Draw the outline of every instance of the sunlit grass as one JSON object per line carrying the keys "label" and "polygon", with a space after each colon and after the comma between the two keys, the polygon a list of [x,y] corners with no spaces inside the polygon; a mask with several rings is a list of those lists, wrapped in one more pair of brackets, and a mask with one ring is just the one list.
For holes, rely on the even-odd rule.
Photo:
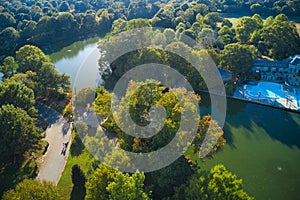
{"label": "sunlit grass", "polygon": [[[91,172],[92,168],[93,160],[94,160],[90,153],[83,147],[81,149],[81,145],[78,140],[75,140],[75,134],[73,133],[71,150],[70,151],[66,165],[66,166],[58,184],[58,187],[62,193],[62,199],[71,199],[71,194],[73,189],[72,176],[72,169],[73,165],[77,164],[79,166],[86,176]],[[71,153],[71,152],[75,152],[76,153]]]}

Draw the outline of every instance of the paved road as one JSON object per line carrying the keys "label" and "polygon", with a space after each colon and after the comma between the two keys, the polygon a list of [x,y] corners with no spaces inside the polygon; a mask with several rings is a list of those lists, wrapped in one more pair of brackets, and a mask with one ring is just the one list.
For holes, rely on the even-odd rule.
{"label": "paved road", "polygon": [[[41,116],[51,125],[45,130],[46,135],[45,140],[49,142],[49,146],[47,151],[43,158],[44,160],[42,165],[39,170],[39,173],[37,177],[38,180],[46,180],[52,182],[56,185],[58,184],[60,178],[63,171],[65,167],[71,144],[71,130],[68,124],[59,113],[52,109],[42,105],[38,105],[36,106]],[[69,142],[66,149],[65,154],[62,153],[66,142]]]}

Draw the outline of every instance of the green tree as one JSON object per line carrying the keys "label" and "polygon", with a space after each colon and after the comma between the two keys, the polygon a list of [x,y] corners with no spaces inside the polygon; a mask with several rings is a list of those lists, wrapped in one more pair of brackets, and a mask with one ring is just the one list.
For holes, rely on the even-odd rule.
{"label": "green tree", "polygon": [[10,82],[6,83],[0,83],[0,105],[11,104],[17,107],[24,109],[28,114],[32,116],[36,114],[36,111],[34,107],[35,100],[34,98],[34,94],[33,90],[29,88],[22,83],[18,82]]}
{"label": "green tree", "polygon": [[182,156],[178,158],[178,159],[168,166],[159,170],[144,174],[146,175],[147,184],[147,188],[151,188],[152,192],[153,199],[163,199],[169,197],[170,197],[174,194],[174,190],[175,188],[180,186],[187,182],[189,179],[191,175],[195,173],[195,170],[184,156]]}
{"label": "green tree", "polygon": [[0,53],[3,55],[10,55],[14,52],[19,40],[20,36],[19,32],[14,28],[12,27],[8,27],[6,28],[0,32],[0,42],[1,40]]}
{"label": "green tree", "polygon": [[221,49],[223,49],[223,47],[233,42],[235,34],[234,29],[230,28],[227,26],[222,26],[222,27],[218,32],[218,39],[220,43],[221,41],[222,45]]}
{"label": "green tree", "polygon": [[60,5],[59,6],[58,10],[61,12],[66,12],[70,10],[70,7],[68,2],[66,1],[62,1]]}
{"label": "green tree", "polygon": [[0,20],[1,22],[0,27],[0,31],[1,31],[6,28],[9,27],[13,27],[15,25],[16,21],[14,17],[9,13],[5,12],[1,12],[0,15]]}
{"label": "green tree", "polygon": [[258,49],[262,54],[279,60],[283,59],[295,54],[300,53],[299,48],[300,50],[300,37],[297,31],[295,24],[287,20],[289,19],[283,14],[279,14],[275,19],[269,18],[265,21],[264,26],[261,30],[256,31],[252,36],[251,41]]}
{"label": "green tree", "polygon": [[3,105],[0,109],[0,128],[1,126],[0,135],[1,135],[0,140],[0,144],[1,162],[5,162],[10,161],[13,159],[20,158],[25,152],[31,148],[36,144],[37,144],[42,137],[40,129],[35,126],[35,120],[29,116],[26,112],[20,108],[15,107],[12,105]]}
{"label": "green tree", "polygon": [[0,66],[0,72],[3,73],[3,78],[5,79],[9,78],[16,73],[18,66],[19,65],[15,62],[14,57],[10,56],[9,56],[4,59],[3,66]]}
{"label": "green tree", "polygon": [[125,27],[126,30],[128,30],[140,28],[147,27],[151,27],[151,24],[148,19],[145,19],[139,18],[137,19],[133,19],[129,21],[128,22]]}
{"label": "green tree", "polygon": [[69,76],[68,76],[65,74],[59,74],[57,70],[55,68],[54,64],[53,64],[49,62],[44,62],[43,64],[42,62],[42,67],[39,69],[37,79],[38,77],[38,81],[40,84],[40,91],[46,95],[44,96],[52,95],[54,96],[60,89],[65,90],[69,87],[70,83]]}
{"label": "green tree", "polygon": [[245,200],[249,200],[253,199],[243,190],[242,179],[238,179],[236,175],[230,172],[226,169],[224,165],[216,165],[208,172],[202,172],[198,174],[193,175],[190,179],[186,185],[182,185],[181,187],[177,188],[173,199],[177,200],[186,199],[196,199],[207,200],[212,199],[216,200],[231,199]]}
{"label": "green tree", "polygon": [[113,182],[109,183],[109,184],[106,189],[109,193],[109,199],[112,200],[126,199],[131,200],[146,200],[151,199],[147,196],[149,195],[143,191],[144,182],[145,176],[144,174],[138,171],[133,174],[134,175],[125,174],[118,172]]}
{"label": "green tree", "polygon": [[250,45],[243,44],[237,43],[231,43],[233,44],[226,45],[224,49],[224,50],[221,51],[221,65],[225,67],[236,75],[241,73],[245,73],[246,72],[253,67],[254,61],[254,60],[258,55],[258,51],[254,46]]}
{"label": "green tree", "polygon": [[16,52],[16,62],[17,62],[19,66],[18,71],[23,73],[30,70],[36,72],[38,72],[41,67],[42,67],[44,62],[50,62],[50,59],[37,47],[30,45],[26,45],[22,47]]}
{"label": "green tree", "polygon": [[75,35],[75,31],[79,29],[79,25],[75,19],[73,14],[72,14],[68,12],[63,12],[58,15],[56,19],[56,27],[55,32],[56,30],[56,36],[63,38],[69,37],[73,35]]}
{"label": "green tree", "polygon": [[35,91],[34,92],[36,95],[36,90],[38,87],[39,83],[37,81],[37,77],[36,72],[28,71],[27,72],[23,74],[21,73],[14,74],[13,76],[6,80],[7,83],[12,82],[17,82],[22,83],[28,87],[29,88]]}
{"label": "green tree", "polygon": [[3,200],[10,200],[15,199],[30,200],[34,199],[35,200],[46,200],[44,199],[51,200],[56,200],[60,198],[61,196],[59,191],[54,184],[45,181],[41,182],[37,180],[27,179],[25,179],[17,185],[15,189],[12,189],[4,193],[3,198]]}
{"label": "green tree", "polygon": [[[213,120],[212,120],[210,115],[209,115],[202,117],[202,118],[199,123],[198,131],[193,141],[194,153],[200,153],[201,158],[202,157],[201,153],[208,152],[210,152],[204,157],[212,157],[214,153],[216,153],[217,150],[225,145],[226,141],[223,137],[224,132],[223,131],[221,127],[219,126],[217,121]],[[205,146],[204,147],[203,142],[206,137],[205,143],[206,142]]]}
{"label": "green tree", "polygon": [[221,18],[217,12],[212,12],[208,13],[208,14],[204,16],[204,23],[211,26],[212,29],[215,29],[217,26],[217,22],[221,22],[222,21]]}
{"label": "green tree", "polygon": [[209,9],[208,6],[202,3],[198,4],[194,4],[196,5],[192,6],[192,10],[193,9],[195,13],[199,13],[203,16],[206,16],[204,15],[208,14]]}
{"label": "green tree", "polygon": [[107,190],[106,189],[110,182],[114,181],[117,172],[114,170],[103,164],[100,164],[98,167],[89,178],[86,183],[86,193],[85,200],[92,200],[97,199],[102,200],[106,200],[109,198],[109,194]]}
{"label": "green tree", "polygon": [[97,96],[95,100],[94,105],[96,112],[96,114],[99,114],[103,120],[104,119],[107,118],[111,113],[111,102],[112,94],[111,94],[103,87],[101,87],[97,89]]}
{"label": "green tree", "polygon": [[243,17],[237,25],[236,28],[236,36],[238,40],[242,43],[246,43],[250,40],[252,33],[256,30],[260,30],[258,29],[262,28],[262,21],[263,20],[259,19],[259,15],[256,15],[251,18],[247,16]]}

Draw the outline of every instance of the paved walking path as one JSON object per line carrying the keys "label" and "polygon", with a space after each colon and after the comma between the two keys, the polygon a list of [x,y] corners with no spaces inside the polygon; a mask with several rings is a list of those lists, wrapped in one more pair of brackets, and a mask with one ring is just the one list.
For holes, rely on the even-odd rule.
{"label": "paved walking path", "polygon": [[[36,106],[41,116],[51,125],[45,130],[46,135],[45,139],[49,144],[48,150],[44,156],[42,165],[39,170],[37,178],[39,180],[44,180],[52,182],[57,185],[59,181],[66,164],[69,151],[71,144],[71,140],[72,138],[71,133],[71,129],[69,125],[58,112],[46,106],[42,105],[38,105]],[[65,142],[68,143],[67,148],[65,148]],[[66,153],[63,153],[64,148]]]}

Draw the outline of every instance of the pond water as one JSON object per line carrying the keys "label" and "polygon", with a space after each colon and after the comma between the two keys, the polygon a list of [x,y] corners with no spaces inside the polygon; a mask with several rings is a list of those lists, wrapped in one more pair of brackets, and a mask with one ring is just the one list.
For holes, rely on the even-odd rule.
{"label": "pond water", "polygon": [[[214,159],[199,164],[202,169],[208,169],[217,164],[222,163],[230,170],[243,180],[245,190],[257,199],[294,199],[300,196],[300,115],[298,114],[268,107],[236,100],[228,99],[227,104],[228,108],[224,130],[227,143],[225,147],[215,155]],[[96,73],[89,74],[88,69],[94,72],[98,67],[97,63],[100,55],[97,49],[97,44],[98,38],[79,42],[65,48],[59,52],[50,55],[58,70],[70,75],[72,80],[73,86],[78,71],[84,66],[85,72],[81,75],[86,77],[82,80],[90,81],[89,85],[97,81],[98,77]],[[201,104],[201,114],[209,113],[209,97],[205,94],[201,94],[203,100]],[[78,87],[84,87],[84,83],[80,83]],[[198,155],[193,155],[192,158],[196,160]]]}
{"label": "pond water", "polygon": [[[96,86],[100,78],[98,73],[94,73],[98,68],[98,60],[100,57],[100,53],[97,47],[97,44],[100,38],[92,38],[90,39],[76,42],[71,45],[66,47],[62,49],[58,52],[51,54],[50,57],[53,63],[55,63],[56,69],[61,73],[65,73],[70,75],[72,88],[76,91],[84,87],[92,86]],[[84,73],[79,73],[83,71],[84,69]]]}

